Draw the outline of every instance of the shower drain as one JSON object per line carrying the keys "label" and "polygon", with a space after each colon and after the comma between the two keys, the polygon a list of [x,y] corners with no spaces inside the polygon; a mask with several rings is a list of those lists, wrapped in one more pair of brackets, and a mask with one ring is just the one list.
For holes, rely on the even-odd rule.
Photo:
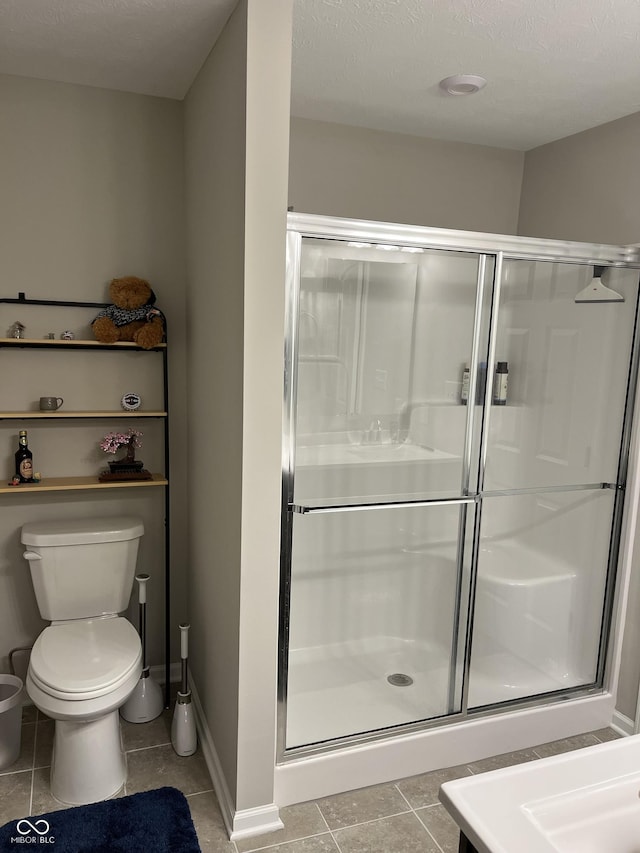
{"label": "shower drain", "polygon": [[395,673],[388,676],[387,681],[393,686],[397,686],[401,687],[413,685],[413,679],[408,675],[401,673]]}

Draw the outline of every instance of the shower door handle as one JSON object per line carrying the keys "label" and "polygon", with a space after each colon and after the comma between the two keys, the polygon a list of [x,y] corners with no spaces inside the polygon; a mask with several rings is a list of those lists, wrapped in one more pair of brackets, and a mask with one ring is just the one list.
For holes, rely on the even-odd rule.
{"label": "shower door handle", "polygon": [[447,499],[404,501],[377,503],[367,503],[348,505],[333,505],[313,506],[290,504],[288,508],[290,512],[302,514],[334,513],[373,510],[383,510],[401,508],[445,506],[471,504],[478,502],[479,496],[475,495],[467,497]]}

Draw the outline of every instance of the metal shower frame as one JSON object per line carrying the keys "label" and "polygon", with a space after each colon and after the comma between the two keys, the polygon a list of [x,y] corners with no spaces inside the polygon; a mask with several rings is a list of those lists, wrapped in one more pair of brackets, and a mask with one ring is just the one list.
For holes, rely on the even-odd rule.
{"label": "metal shower frame", "polygon": [[[302,240],[310,238],[473,254],[478,256],[478,276],[470,371],[469,401],[475,399],[475,380],[480,359],[480,312],[487,286],[491,291],[487,376],[492,376],[495,366],[496,330],[505,260],[523,260],[640,269],[640,248],[543,239],[347,219],[288,212],[287,219],[287,285],[283,414],[281,549],[277,739],[277,761],[281,763],[324,752],[417,731],[530,706],[538,706],[601,692],[604,684],[615,591],[616,571],[619,557],[640,349],[638,338],[638,300],[636,306],[616,482],[482,492],[488,441],[487,425],[491,409],[491,382],[486,383],[480,439],[477,495],[463,492],[458,498],[353,505],[331,504],[308,506],[294,503],[297,326]],[[475,507],[472,565],[477,565],[483,497],[550,491],[574,491],[600,488],[615,491],[597,675],[594,683],[468,710],[467,702],[473,614],[467,614],[466,630],[453,650],[452,669],[457,666],[456,656],[464,649],[462,702],[461,712],[395,726],[378,731],[350,735],[313,745],[286,749],[288,645],[293,519],[295,513],[344,512],[407,506],[461,505],[460,527],[466,526],[469,506]],[[475,407],[468,406],[462,477],[468,484],[472,455],[470,427]],[[472,571],[467,601],[473,601],[476,571]],[[459,634],[460,594],[454,619],[454,633]],[[459,594],[463,568],[460,547],[457,570]],[[489,280],[487,259],[493,259],[493,281]]]}

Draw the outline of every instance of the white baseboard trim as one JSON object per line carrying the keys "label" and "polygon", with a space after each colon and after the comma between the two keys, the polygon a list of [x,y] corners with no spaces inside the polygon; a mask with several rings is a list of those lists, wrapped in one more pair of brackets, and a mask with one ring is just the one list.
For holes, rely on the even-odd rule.
{"label": "white baseboard trim", "polygon": [[213,785],[220,808],[224,824],[231,841],[235,841],[284,828],[284,826],[279,816],[279,807],[274,803],[254,808],[236,811],[203,710],[196,687],[189,672],[189,685],[191,690],[198,735],[203,754]]}
{"label": "white baseboard trim", "polygon": [[618,711],[615,711],[612,718],[611,728],[618,733],[624,736],[630,736],[635,734],[635,724],[633,720]]}
{"label": "white baseboard trim", "polygon": [[275,803],[266,806],[237,811],[234,817],[234,828],[230,835],[230,841],[236,841],[285,828],[279,816],[279,810]]}
{"label": "white baseboard trim", "polygon": [[197,689],[189,672],[189,684],[191,691],[195,714],[196,726],[199,740],[220,808],[223,820],[227,833],[231,836],[233,829],[235,809],[213,740],[212,736],[207,724]]}

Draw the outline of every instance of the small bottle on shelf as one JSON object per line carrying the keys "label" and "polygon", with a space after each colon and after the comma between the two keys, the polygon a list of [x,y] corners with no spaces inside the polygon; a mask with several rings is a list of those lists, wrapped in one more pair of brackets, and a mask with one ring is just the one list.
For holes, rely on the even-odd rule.
{"label": "small bottle on shelf", "polygon": [[487,362],[479,362],[478,369],[476,391],[476,403],[479,405],[483,405],[485,401],[485,397],[487,377]]}
{"label": "small bottle on shelf", "polygon": [[33,463],[32,454],[28,447],[27,431],[22,429],[19,433],[19,447],[15,454],[15,477],[22,483],[30,483],[34,481],[33,474]]}
{"label": "small bottle on shelf", "polygon": [[508,381],[508,362],[504,361],[497,362],[495,373],[492,399],[493,405],[502,406],[506,405],[507,401]]}
{"label": "small bottle on shelf", "polygon": [[461,396],[460,401],[463,406],[468,404],[469,389],[470,379],[470,369],[469,364],[466,364],[463,370],[461,386]]}

